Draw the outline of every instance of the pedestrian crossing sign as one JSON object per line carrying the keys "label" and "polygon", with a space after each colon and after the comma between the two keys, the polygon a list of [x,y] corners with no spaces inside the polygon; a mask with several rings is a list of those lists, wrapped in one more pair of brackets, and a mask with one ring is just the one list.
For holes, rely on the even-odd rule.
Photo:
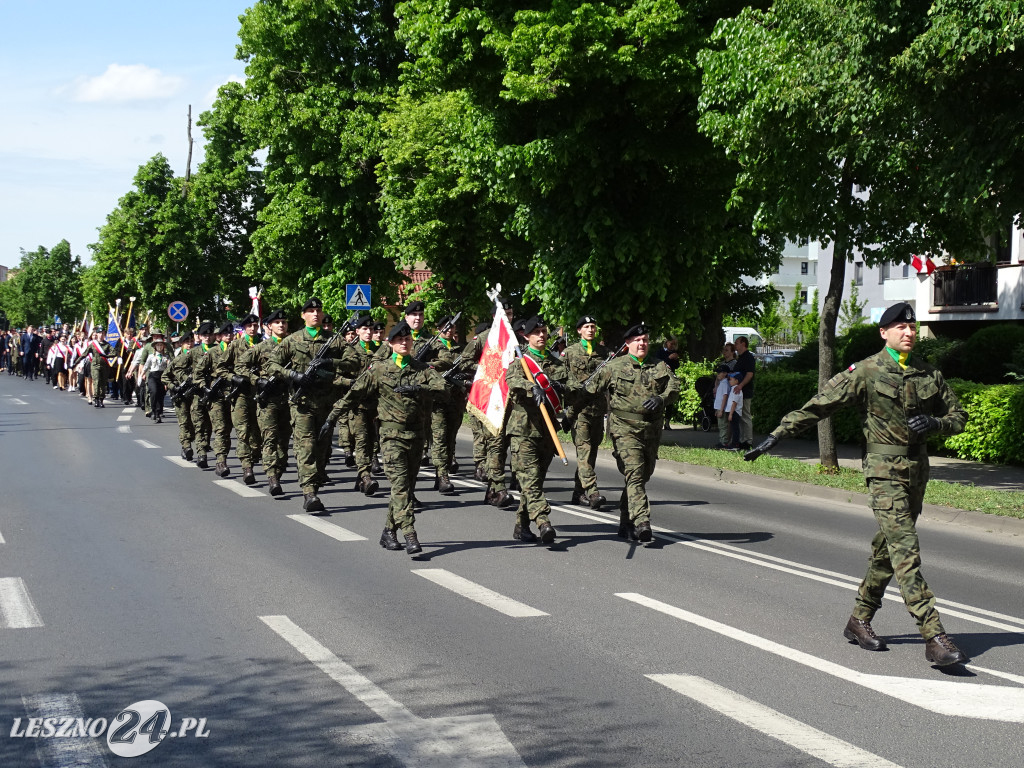
{"label": "pedestrian crossing sign", "polygon": [[370,310],[371,287],[369,284],[346,284],[346,310]]}

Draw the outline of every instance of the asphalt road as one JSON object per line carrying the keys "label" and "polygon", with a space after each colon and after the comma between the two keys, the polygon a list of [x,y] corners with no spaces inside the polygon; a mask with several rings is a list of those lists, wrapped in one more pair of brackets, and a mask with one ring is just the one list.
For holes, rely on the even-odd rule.
{"label": "asphalt road", "polygon": [[[514,514],[481,504],[482,488],[462,473],[457,499],[438,496],[424,475],[418,494],[427,506],[416,521],[424,552],[417,560],[377,546],[388,497],[366,498],[352,491],[353,471],[332,463],[335,484],[320,493],[330,513],[316,519],[303,514],[293,472],[286,476],[283,500],[242,484],[235,459],[230,481],[177,463],[176,427],[115,406],[98,411],[71,395],[4,375],[0,393],[0,766],[114,765],[121,762],[105,739],[67,735],[91,726],[120,734],[115,749],[142,751],[129,765],[574,766],[1021,766],[1024,713],[1024,538],[923,520],[920,527],[927,579],[938,596],[946,628],[973,660],[964,668],[941,671],[925,662],[923,645],[895,590],[873,625],[891,644],[886,653],[866,653],[841,638],[875,525],[865,507],[692,477],[664,462],[649,485],[659,537],[651,546],[630,545],[615,537],[615,516],[568,506],[573,470],[553,464],[547,489],[559,538],[551,548],[511,542]],[[610,499],[621,489],[613,463],[603,458],[598,475]],[[48,716],[65,737],[33,735]],[[460,441],[460,462],[470,468],[468,441]]]}

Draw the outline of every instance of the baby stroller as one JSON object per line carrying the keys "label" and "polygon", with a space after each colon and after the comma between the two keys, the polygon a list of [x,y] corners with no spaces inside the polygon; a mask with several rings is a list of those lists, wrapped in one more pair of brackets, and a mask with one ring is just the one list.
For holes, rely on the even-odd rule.
{"label": "baby stroller", "polygon": [[694,381],[694,388],[699,398],[700,403],[693,417],[693,428],[707,432],[711,431],[717,420],[714,407],[714,395],[716,376],[701,376]]}

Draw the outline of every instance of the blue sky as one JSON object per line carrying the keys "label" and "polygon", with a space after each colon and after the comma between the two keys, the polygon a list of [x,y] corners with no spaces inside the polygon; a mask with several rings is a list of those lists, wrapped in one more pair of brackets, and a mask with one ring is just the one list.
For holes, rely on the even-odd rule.
{"label": "blue sky", "polygon": [[[20,249],[50,248],[67,238],[74,253],[89,262],[88,244],[96,242],[97,230],[130,187],[137,168],[159,152],[165,154],[177,175],[185,174],[187,110],[191,103],[193,120],[210,107],[220,84],[243,77],[244,63],[235,59],[239,16],[253,3],[240,0],[181,0],[171,3],[92,0],[0,0],[0,105],[0,264],[13,268],[20,262]],[[202,132],[193,125],[193,172],[202,157]]]}

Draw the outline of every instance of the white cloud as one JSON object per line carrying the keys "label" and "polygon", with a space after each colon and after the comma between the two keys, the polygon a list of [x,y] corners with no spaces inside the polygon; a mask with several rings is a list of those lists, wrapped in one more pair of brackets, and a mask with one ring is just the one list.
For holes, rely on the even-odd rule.
{"label": "white cloud", "polygon": [[183,83],[182,78],[164,74],[159,70],[141,64],[131,65],[116,64],[110,64],[102,75],[90,78],[80,78],[72,86],[74,100],[81,102],[124,102],[128,101],[162,99],[172,96],[180,89]]}
{"label": "white cloud", "polygon": [[205,96],[205,103],[209,105],[213,104],[217,97],[219,89],[221,86],[229,82],[236,82],[241,84],[245,84],[245,79],[243,76],[231,75],[223,82],[212,88]]}

